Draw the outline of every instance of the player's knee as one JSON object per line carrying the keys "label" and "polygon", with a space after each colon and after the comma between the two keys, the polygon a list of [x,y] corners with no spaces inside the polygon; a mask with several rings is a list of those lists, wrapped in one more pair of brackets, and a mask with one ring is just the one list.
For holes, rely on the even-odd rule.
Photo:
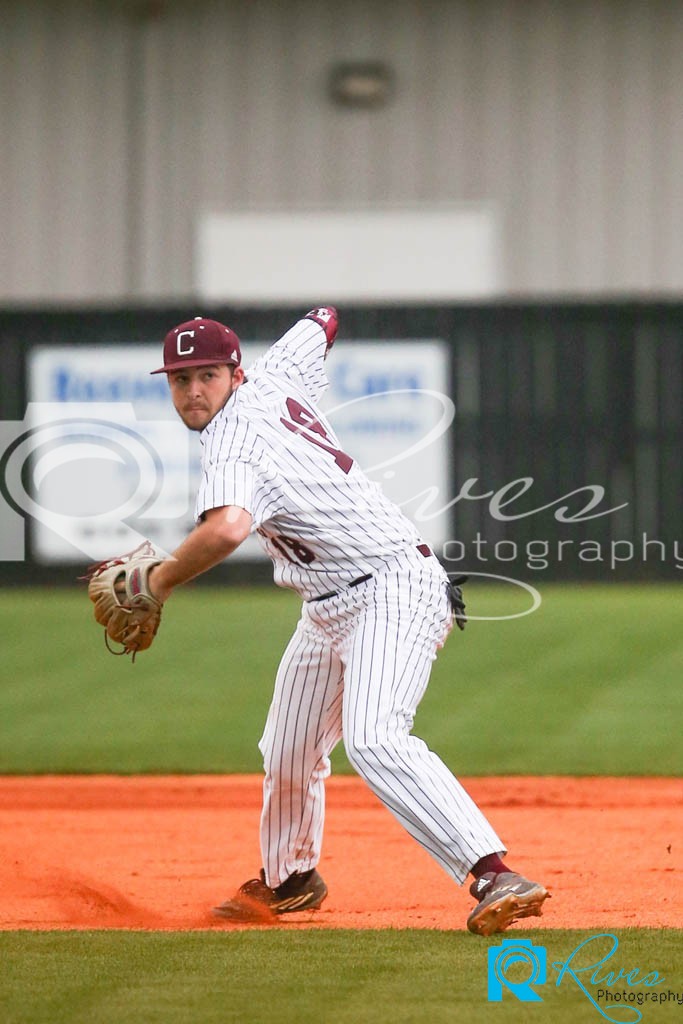
{"label": "player's knee", "polygon": [[287,790],[307,785],[318,780],[327,778],[331,772],[329,757],[316,755],[308,757],[303,756],[301,751],[282,750],[274,751],[266,747],[261,749],[263,756],[263,765],[267,785],[272,789]]}
{"label": "player's knee", "polygon": [[357,737],[350,737],[345,739],[345,748],[348,759],[354,769],[363,777],[387,766],[391,764],[391,751],[387,744],[378,739],[368,739]]}
{"label": "player's knee", "polygon": [[260,748],[263,760],[263,768],[267,782],[281,786],[287,785],[289,781],[291,762],[291,758],[283,757],[282,751],[277,752],[270,746],[266,744],[261,744]]}

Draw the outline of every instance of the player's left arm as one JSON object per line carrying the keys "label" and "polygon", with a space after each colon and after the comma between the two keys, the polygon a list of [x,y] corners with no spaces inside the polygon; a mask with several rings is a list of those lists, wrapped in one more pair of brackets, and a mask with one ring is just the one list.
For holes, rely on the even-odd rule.
{"label": "player's left arm", "polygon": [[163,604],[174,588],[200,575],[222,562],[244,541],[251,531],[252,515],[236,505],[207,509],[202,521],[197,525],[171,556],[154,567],[149,574],[149,587],[156,599]]}

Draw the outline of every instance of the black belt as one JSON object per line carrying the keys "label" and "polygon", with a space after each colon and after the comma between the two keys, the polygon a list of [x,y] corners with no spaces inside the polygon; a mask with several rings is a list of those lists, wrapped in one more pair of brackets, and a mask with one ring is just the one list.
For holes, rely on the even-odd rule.
{"label": "black belt", "polygon": [[[374,574],[369,573],[361,576],[349,583],[347,589],[354,588],[358,586],[372,578]],[[317,602],[338,596],[341,591],[329,592],[314,598],[310,599],[308,603]],[[425,558],[431,557],[433,553],[427,544],[420,544],[416,546],[418,552]]]}

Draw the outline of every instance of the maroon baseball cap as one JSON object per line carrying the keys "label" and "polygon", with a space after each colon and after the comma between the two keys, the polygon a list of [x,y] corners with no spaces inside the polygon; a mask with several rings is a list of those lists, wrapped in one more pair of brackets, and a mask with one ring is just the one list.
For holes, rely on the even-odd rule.
{"label": "maroon baseball cap", "polygon": [[183,323],[169,331],[164,340],[164,365],[150,373],[163,373],[187,367],[218,364],[229,364],[239,367],[241,360],[240,340],[234,331],[220,322],[200,317]]}

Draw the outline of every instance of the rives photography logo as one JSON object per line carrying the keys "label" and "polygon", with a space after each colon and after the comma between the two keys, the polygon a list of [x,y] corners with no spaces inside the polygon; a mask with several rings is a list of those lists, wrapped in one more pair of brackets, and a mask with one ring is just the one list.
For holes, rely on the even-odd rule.
{"label": "rives photography logo", "polygon": [[[382,452],[391,438],[395,441],[378,461],[365,450],[362,465],[372,481],[384,487],[395,478],[404,481],[394,499],[439,553],[447,572],[519,588],[530,596],[521,612],[468,618],[494,621],[530,615],[542,605],[539,589],[519,578],[520,569],[540,580],[544,573],[590,573],[601,578],[617,573],[683,570],[683,541],[639,528],[640,514],[632,501],[619,500],[599,483],[557,482],[558,492],[547,480],[525,475],[491,485],[476,476],[457,481],[457,494],[448,483],[450,455],[443,442],[455,419],[455,407],[450,397],[435,389],[414,387],[372,391],[327,411],[333,423],[338,416],[346,427],[352,455],[355,442],[373,437]],[[0,421],[0,562],[25,560],[29,533],[34,557],[57,563],[77,552],[96,560],[139,544],[152,529],[156,548],[175,547],[185,535],[192,498],[190,453],[186,428],[173,418],[138,418],[133,402],[70,401],[58,367],[48,393],[61,401],[29,402],[24,421]],[[450,518],[455,515],[470,521],[462,536],[452,536]],[[395,401],[403,419],[386,421],[383,411]],[[405,414],[422,401],[428,405],[413,424]],[[145,407],[172,415],[165,398]],[[105,393],[82,382],[75,393]],[[357,418],[350,424],[343,419],[352,410]],[[626,527],[628,537],[618,535]]]}
{"label": "rives photography logo", "polygon": [[[488,1001],[502,1001],[504,988],[515,995],[517,999],[523,1002],[542,1002],[542,997],[535,991],[534,986],[543,984],[546,980],[546,949],[541,946],[534,946],[531,940],[519,939],[506,939],[498,946],[491,946],[488,950]],[[512,968],[525,964],[529,970],[528,977],[522,980],[512,980],[509,974]]]}
{"label": "rives photography logo", "polygon": [[0,561],[22,561],[26,558],[25,531],[29,521],[60,543],[59,554],[65,546],[93,560],[110,557],[112,553],[145,541],[145,521],[178,518],[188,513],[188,454],[187,433],[182,424],[163,420],[138,419],[131,403],[41,403],[29,403],[24,421],[0,421]]}
{"label": "rives photography logo", "polygon": [[[619,938],[611,933],[600,933],[589,937],[576,946],[566,959],[552,962],[550,966],[555,973],[554,983],[556,988],[573,988],[581,993],[603,1018],[615,1024],[636,1024],[644,1018],[641,1007],[670,1004],[683,1006],[683,992],[663,987],[667,979],[657,971],[639,966],[616,966],[612,959],[619,948]],[[511,938],[488,948],[488,1001],[501,1002],[506,993],[522,1002],[544,1002],[537,989],[547,983],[547,949],[527,939]]]}

